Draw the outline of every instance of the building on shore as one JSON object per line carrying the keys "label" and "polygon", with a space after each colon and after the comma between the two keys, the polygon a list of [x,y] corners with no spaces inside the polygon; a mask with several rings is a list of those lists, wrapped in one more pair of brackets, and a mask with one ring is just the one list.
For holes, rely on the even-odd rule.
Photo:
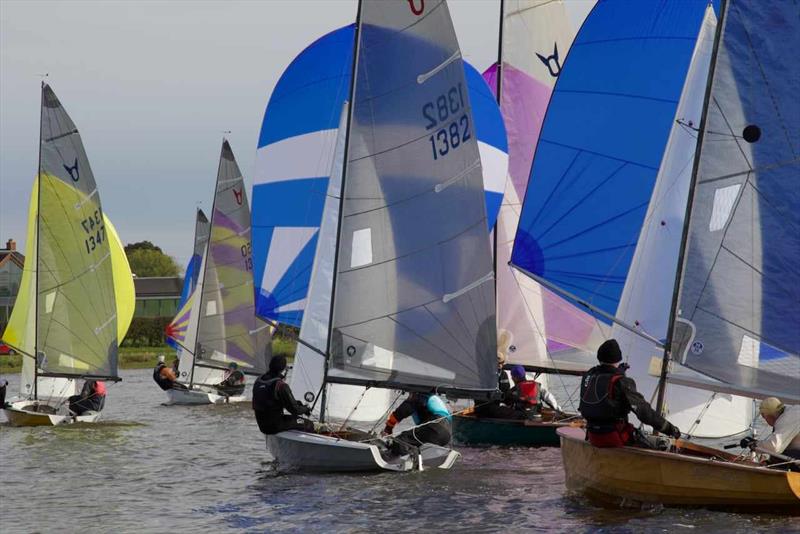
{"label": "building on shore", "polygon": [[134,277],[134,282],[136,293],[136,301],[134,317],[174,317],[177,312],[183,284],[183,277]]}
{"label": "building on shore", "polygon": [[13,239],[9,239],[6,243],[5,248],[0,248],[0,336],[8,321],[16,299],[21,281],[25,258],[16,248],[16,243]]}

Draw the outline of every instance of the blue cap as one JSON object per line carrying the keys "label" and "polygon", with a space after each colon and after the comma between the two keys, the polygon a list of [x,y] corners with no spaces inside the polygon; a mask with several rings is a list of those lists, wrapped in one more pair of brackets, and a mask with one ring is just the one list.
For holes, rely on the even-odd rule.
{"label": "blue cap", "polygon": [[511,367],[510,371],[511,375],[514,380],[524,380],[526,377],[526,373],[525,368],[521,365],[516,365]]}

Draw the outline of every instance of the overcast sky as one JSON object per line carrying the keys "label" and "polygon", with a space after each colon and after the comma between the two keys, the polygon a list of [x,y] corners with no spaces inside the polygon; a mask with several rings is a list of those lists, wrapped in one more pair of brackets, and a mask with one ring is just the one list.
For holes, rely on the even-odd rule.
{"label": "overcast sky", "polygon": [[[124,243],[150,239],[183,264],[191,253],[195,205],[209,210],[222,135],[225,130],[247,181],[251,187],[258,135],[267,100],[282,71],[303,48],[322,35],[355,20],[356,0],[258,0],[231,2],[201,1],[107,1],[57,2],[0,0],[0,241],[12,237],[24,245],[29,193],[37,167],[40,90],[39,85],[43,72],[80,131],[107,213],[115,224]],[[450,7],[464,57],[481,71],[496,59],[499,0],[450,0]]]}

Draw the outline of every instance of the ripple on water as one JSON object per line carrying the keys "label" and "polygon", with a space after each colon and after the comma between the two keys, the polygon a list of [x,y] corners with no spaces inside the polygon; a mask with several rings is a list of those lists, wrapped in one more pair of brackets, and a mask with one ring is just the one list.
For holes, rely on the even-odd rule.
{"label": "ripple on water", "polygon": [[[797,519],[764,515],[744,515],[698,510],[653,509],[645,510],[604,510],[579,497],[566,496],[559,449],[490,448],[462,450],[463,458],[452,471],[432,470],[420,473],[357,475],[322,475],[276,472],[247,405],[188,407],[163,407],[164,395],[152,382],[149,371],[122,371],[123,383],[111,386],[102,424],[54,428],[0,428],[0,506],[3,533],[55,530],[84,532],[247,531],[436,531],[459,532],[519,530],[569,532],[800,532]],[[18,377],[12,376],[10,391],[17,387]]]}

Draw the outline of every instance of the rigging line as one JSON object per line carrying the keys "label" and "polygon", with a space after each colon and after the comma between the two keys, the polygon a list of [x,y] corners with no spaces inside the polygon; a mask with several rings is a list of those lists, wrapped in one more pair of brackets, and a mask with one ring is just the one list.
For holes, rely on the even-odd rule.
{"label": "rigging line", "polygon": [[693,423],[692,425],[686,433],[690,437],[699,424],[709,408],[711,404],[716,398],[717,392],[713,392]]}

